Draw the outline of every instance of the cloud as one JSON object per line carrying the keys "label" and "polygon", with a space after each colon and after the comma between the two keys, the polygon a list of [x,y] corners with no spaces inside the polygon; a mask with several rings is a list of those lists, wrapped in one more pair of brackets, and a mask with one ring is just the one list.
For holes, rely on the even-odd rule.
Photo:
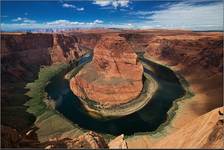
{"label": "cloud", "polygon": [[34,20],[26,19],[22,21],[25,23],[36,23],[36,21]]}
{"label": "cloud", "polygon": [[31,29],[45,29],[49,28],[56,29],[61,28],[59,29],[77,28],[90,28],[100,26],[102,26],[103,22],[102,20],[97,19],[91,22],[82,22],[76,21],[62,20],[64,19],[52,21],[40,23],[36,22],[30,22],[26,20],[22,22],[20,21],[24,19],[19,17],[15,20],[19,20],[19,23],[18,21],[15,23],[2,23],[1,26],[3,30],[10,31],[14,30]]}
{"label": "cloud", "polygon": [[23,18],[19,17],[15,18],[17,19],[12,19],[13,22],[22,21]]}
{"label": "cloud", "polygon": [[76,6],[71,4],[65,3],[62,5],[62,7],[67,8],[76,8]]}
{"label": "cloud", "polygon": [[116,28],[129,29],[135,29],[136,27],[136,26],[130,23],[108,23],[110,24],[105,24],[101,27],[108,28]]}
{"label": "cloud", "polygon": [[78,11],[84,11],[84,8],[82,7],[80,8],[75,9]]}
{"label": "cloud", "polygon": [[78,21],[73,22],[68,20],[57,20],[50,22],[46,22],[46,25],[53,26],[62,26],[77,25],[82,25],[86,23],[82,22],[76,22]]}
{"label": "cloud", "polygon": [[138,11],[134,12],[129,12],[130,15],[134,15],[145,16],[151,15],[155,13],[154,11]]}
{"label": "cloud", "polygon": [[128,5],[130,1],[128,0],[96,0],[92,3],[98,5],[102,7],[108,6],[112,6],[116,9],[118,7],[128,7]]}
{"label": "cloud", "polygon": [[50,22],[46,22],[46,25],[54,27],[67,27],[77,25],[94,25],[101,24],[104,22],[101,20],[97,20],[99,19],[95,20],[92,22],[80,22],[76,21],[62,20],[57,20]]}
{"label": "cloud", "polygon": [[180,28],[184,29],[201,30],[222,30],[223,26],[223,6],[222,2],[218,2],[200,5],[195,5],[195,3],[185,2],[181,2],[171,5],[166,9],[164,9],[156,11],[140,11],[132,13],[133,14],[137,16],[138,18],[142,18],[146,19],[141,23],[146,27],[148,26],[167,28]]}
{"label": "cloud", "polygon": [[64,3],[63,2],[62,7],[66,8],[70,8],[74,9],[78,11],[84,11],[84,8],[83,7],[79,8],[74,5],[66,3]]}
{"label": "cloud", "polygon": [[30,23],[35,23],[36,21],[31,19],[20,17],[18,17],[15,19],[10,20],[13,22],[17,22]]}
{"label": "cloud", "polygon": [[97,20],[99,19],[96,20],[92,23],[98,24],[102,24],[104,22],[101,20]]}
{"label": "cloud", "polygon": [[109,0],[104,0],[106,1],[100,0],[95,0],[94,4],[96,4],[103,7],[103,6],[107,6],[111,4],[111,1]]}
{"label": "cloud", "polygon": [[[161,6],[159,10],[151,11],[143,11],[127,12],[127,14],[130,19],[122,22],[117,22],[111,23],[105,22],[99,19],[94,20],[90,22],[63,20],[64,19],[45,22],[37,22],[33,20],[26,18],[19,17],[15,19],[12,19],[13,23],[2,23],[1,26],[3,30],[17,29],[48,28],[82,28],[102,27],[109,28],[114,28],[147,29],[157,28],[170,29],[179,29],[202,30],[222,30],[223,26],[223,6],[222,2],[213,2],[200,4],[196,3],[189,2],[185,2],[181,2],[169,3],[169,5],[164,3],[164,7]],[[102,5],[103,8],[110,7],[114,8],[114,7],[111,1],[101,1],[96,5]],[[117,7],[121,6],[120,5],[114,5]],[[124,4],[121,5],[124,6]]]}

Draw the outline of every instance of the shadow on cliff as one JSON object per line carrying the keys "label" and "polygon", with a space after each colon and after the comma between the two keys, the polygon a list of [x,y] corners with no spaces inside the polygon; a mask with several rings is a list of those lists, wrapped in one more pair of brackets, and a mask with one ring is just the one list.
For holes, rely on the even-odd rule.
{"label": "shadow on cliff", "polygon": [[24,94],[28,91],[27,90],[23,88],[27,85],[26,84],[36,79],[37,79],[39,70],[41,66],[39,65],[30,64],[26,64],[22,61],[16,58],[16,56],[13,56],[9,57],[3,57],[1,60],[1,114],[2,112],[1,118],[2,124],[14,128],[20,132],[26,130],[32,126],[34,121],[37,120],[35,116],[27,112],[27,106],[23,105],[28,101],[29,97]]}

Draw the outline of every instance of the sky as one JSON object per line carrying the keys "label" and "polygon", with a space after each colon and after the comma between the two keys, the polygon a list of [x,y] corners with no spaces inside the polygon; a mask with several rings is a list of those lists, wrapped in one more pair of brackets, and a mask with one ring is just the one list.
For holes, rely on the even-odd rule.
{"label": "sky", "polygon": [[56,1],[1,1],[1,30],[8,31],[28,29],[44,29],[48,28],[57,29],[82,28],[94,28],[98,27],[109,28],[118,28],[141,29],[176,29],[199,30],[223,30],[223,0],[217,0],[159,0],[155,1],[149,0],[140,1],[130,0],[95,0],[89,1],[85,0],[67,1],[60,0]]}

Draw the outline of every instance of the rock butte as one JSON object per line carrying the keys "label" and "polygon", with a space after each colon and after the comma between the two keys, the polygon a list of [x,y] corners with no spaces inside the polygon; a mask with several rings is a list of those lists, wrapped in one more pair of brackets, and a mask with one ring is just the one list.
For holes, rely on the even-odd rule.
{"label": "rock butte", "polygon": [[137,56],[134,52],[130,46],[123,37],[117,36],[106,36],[101,38],[101,39],[95,47],[94,51],[93,60],[89,63],[83,67],[77,75],[70,80],[70,86],[74,94],[84,99],[89,99],[99,103],[105,106],[110,106],[119,104],[126,103],[135,98],[139,95],[141,91],[143,86],[142,79],[143,71],[143,67],[141,63],[137,60]]}

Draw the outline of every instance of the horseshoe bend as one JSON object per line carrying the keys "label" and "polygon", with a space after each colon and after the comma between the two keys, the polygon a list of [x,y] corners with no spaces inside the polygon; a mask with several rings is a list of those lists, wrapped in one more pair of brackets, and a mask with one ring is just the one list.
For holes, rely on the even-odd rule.
{"label": "horseshoe bend", "polygon": [[[177,147],[192,147],[185,141],[194,135],[193,143],[199,147],[219,147],[221,139],[220,132],[222,128],[222,108],[216,108],[221,106],[222,98],[222,67],[222,38],[221,33],[217,32],[210,33],[168,30],[123,31],[97,30],[89,31],[74,31],[66,33],[3,33],[1,38],[2,46],[2,84],[3,128],[3,138],[7,141],[4,146],[11,145],[15,146],[28,145],[28,147],[40,147],[57,146],[60,142],[72,147],[79,148],[84,141],[91,144],[84,147],[96,148],[103,147],[115,147],[122,143],[124,147],[134,148],[139,147],[147,147],[146,144],[156,148],[169,146],[174,148],[178,137],[185,135]],[[191,132],[192,128],[200,128],[201,121],[206,126],[197,132]],[[204,137],[204,143],[198,143],[197,134]],[[153,138],[160,133],[164,133],[163,137]],[[9,138],[15,138],[21,142],[13,141]],[[95,143],[90,143],[93,139],[98,139]],[[166,135],[165,131],[172,132]],[[134,136],[140,132],[142,135]],[[109,139],[111,143],[104,142]],[[17,125],[18,119],[21,123]],[[119,136],[113,140],[114,136]]]}
{"label": "horseshoe bend", "polygon": [[198,1],[155,1],[107,0],[93,0],[89,1],[67,1],[53,2],[37,1],[33,2],[25,1],[1,1],[1,40],[0,44],[1,52],[1,148],[29,148],[52,149],[60,148],[73,149],[152,149],[157,148],[186,149],[197,148],[214,149],[223,148],[224,134],[223,75],[223,2],[219,0],[214,1],[208,0]]}
{"label": "horseshoe bend", "polygon": [[[87,99],[91,100],[99,104],[101,111],[100,115],[107,116],[116,116],[126,115],[130,113],[138,110],[145,103],[135,106],[137,108],[131,108],[136,110],[128,110],[128,108],[118,111],[108,112],[107,114],[102,112],[102,109],[109,108],[113,106],[118,105],[126,104],[135,99],[141,94],[143,87],[143,66],[138,59],[136,54],[131,47],[124,38],[117,35],[113,35],[102,37],[101,39],[94,48],[93,59],[90,63],[86,64],[70,81],[70,87],[74,94],[82,98],[82,100]],[[154,93],[156,86],[152,89],[148,95]],[[151,95],[143,99],[145,101],[149,100],[149,98],[153,96]],[[87,107],[91,108],[87,101],[86,103]],[[146,90],[150,87],[145,86]],[[129,112],[125,112],[126,109]],[[145,84],[148,84],[146,81]],[[149,83],[154,84],[156,83]]]}

